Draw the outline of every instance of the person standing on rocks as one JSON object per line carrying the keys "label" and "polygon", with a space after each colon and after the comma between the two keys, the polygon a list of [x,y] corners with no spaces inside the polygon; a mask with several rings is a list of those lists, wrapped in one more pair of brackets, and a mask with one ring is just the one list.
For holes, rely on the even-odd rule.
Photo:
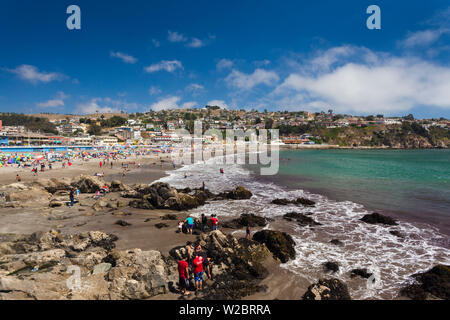
{"label": "person standing on rocks", "polygon": [[193,267],[194,279],[196,288],[196,292],[200,291],[202,290],[203,280],[203,268],[204,258],[200,255],[196,255],[193,261]]}
{"label": "person standing on rocks", "polygon": [[202,227],[202,231],[204,232],[206,231],[207,223],[207,218],[205,214],[203,214],[201,215]]}
{"label": "person standing on rocks", "polygon": [[202,250],[202,246],[199,243],[195,249],[195,254],[202,257],[203,259],[203,269],[206,273],[209,279],[211,279],[210,261],[211,259],[207,257],[207,253],[206,252]]}
{"label": "person standing on rocks", "polygon": [[72,189],[70,189],[70,196],[69,194],[70,200],[70,207],[73,207],[74,203],[74,190]]}
{"label": "person standing on rocks", "polygon": [[179,261],[178,264],[179,280],[179,284],[180,290],[183,295],[189,295],[188,291],[187,293],[187,288],[189,288],[189,270],[187,261],[187,256],[183,255]]}
{"label": "person standing on rocks", "polygon": [[191,241],[187,241],[186,244],[186,249],[189,261],[191,261],[192,255],[192,243]]}
{"label": "person standing on rocks", "polygon": [[246,238],[250,240],[251,238],[251,230],[250,225],[247,225],[246,230]]}
{"label": "person standing on rocks", "polygon": [[217,225],[219,220],[218,220],[214,214],[212,214],[210,219],[213,231],[214,230],[218,230],[218,226]]}
{"label": "person standing on rocks", "polygon": [[188,216],[185,221],[186,221],[187,225],[187,230],[189,234],[192,234],[194,226],[194,221],[192,217],[190,216]]}

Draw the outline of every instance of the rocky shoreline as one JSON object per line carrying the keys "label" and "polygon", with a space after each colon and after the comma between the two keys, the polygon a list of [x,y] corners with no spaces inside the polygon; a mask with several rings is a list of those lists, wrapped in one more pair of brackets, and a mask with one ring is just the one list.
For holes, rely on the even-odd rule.
{"label": "rocky shoreline", "polygon": [[[186,249],[181,245],[175,245],[165,254],[161,250],[137,248],[122,250],[115,246],[120,237],[114,234],[93,230],[76,233],[63,232],[57,228],[45,232],[41,231],[30,234],[0,234],[0,299],[156,299],[166,297],[173,299],[181,299],[177,290],[177,261]],[[161,216],[162,222],[155,224],[156,229],[167,230],[171,221],[181,220],[179,215],[211,201],[231,200],[236,201],[252,198],[252,192],[240,186],[233,189],[216,194],[206,189],[176,189],[165,183],[126,185],[119,181],[106,182],[101,178],[83,175],[69,179],[41,179],[27,184],[16,183],[0,187],[0,208],[23,209],[31,207],[46,207],[50,210],[60,209],[66,215],[69,189],[77,188],[81,193],[78,199],[79,210],[88,210],[93,213],[107,213],[122,217],[114,223],[120,228],[129,228],[130,224],[125,217],[125,209],[134,209],[141,213],[161,210],[169,212]],[[287,262],[295,258],[294,239],[285,232],[265,229],[255,232],[252,241],[227,234],[226,230],[244,229],[247,225],[261,229],[267,225],[268,219],[251,214],[243,214],[236,219],[220,222],[224,231],[214,231],[202,232],[199,225],[195,226],[193,240],[204,248],[212,261],[212,279],[206,281],[205,289],[197,296],[181,297],[183,299],[239,299],[273,290],[263,282],[271,275],[268,266]],[[406,284],[399,294],[399,298],[420,299],[449,299],[449,266],[439,265],[424,273],[412,276],[410,284]],[[309,285],[297,299],[314,300],[347,300],[351,298],[346,284],[331,275],[339,269],[339,262],[329,261],[323,265],[328,277],[318,277],[317,282]],[[291,211],[281,218],[300,225],[310,227],[319,224],[309,216]],[[361,218],[361,223],[396,225],[395,219],[374,213]],[[316,204],[309,199],[299,198],[294,200],[276,199],[272,203],[279,205],[293,204],[308,207]],[[365,281],[372,276],[367,270],[353,269],[351,275]],[[107,197],[94,199],[94,193],[105,185],[111,190]],[[334,239],[333,245],[341,245],[339,239]]]}

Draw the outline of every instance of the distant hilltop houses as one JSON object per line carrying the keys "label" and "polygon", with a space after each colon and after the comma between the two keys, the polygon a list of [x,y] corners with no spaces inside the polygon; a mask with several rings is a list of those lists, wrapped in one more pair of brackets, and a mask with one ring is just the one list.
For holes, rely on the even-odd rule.
{"label": "distant hilltop houses", "polygon": [[[89,145],[110,146],[120,144],[130,145],[176,143],[182,140],[175,132],[178,128],[193,132],[195,120],[201,121],[203,130],[214,129],[224,132],[229,129],[246,131],[250,129],[279,129],[280,136],[279,143],[290,144],[356,143],[344,140],[343,136],[360,135],[363,139],[362,143],[372,145],[384,145],[392,132],[400,136],[402,132],[409,132],[423,136],[434,135],[436,130],[440,130],[439,137],[448,137],[449,120],[443,118],[418,120],[411,115],[400,117],[385,117],[381,115],[358,116],[342,114],[335,114],[332,109],[325,112],[289,111],[267,111],[227,109],[216,106],[206,106],[205,108],[164,110],[141,113],[100,113],[85,115],[55,114],[33,114],[27,115],[11,113],[0,113],[0,145],[6,146],[25,145]],[[215,137],[205,136],[202,142],[212,142]],[[364,141],[363,135],[371,136],[370,142]]]}

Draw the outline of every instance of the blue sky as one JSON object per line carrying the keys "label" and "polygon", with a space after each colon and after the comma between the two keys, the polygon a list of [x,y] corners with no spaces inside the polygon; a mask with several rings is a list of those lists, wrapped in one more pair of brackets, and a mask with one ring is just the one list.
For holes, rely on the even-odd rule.
{"label": "blue sky", "polygon": [[[419,117],[450,117],[450,9],[448,1],[433,0],[423,1],[320,1],[203,1],[91,1],[78,0],[66,1],[4,1],[0,2],[0,111],[81,113],[123,110],[129,112],[156,110],[213,104],[231,108],[316,111],[332,109],[338,112],[365,115],[369,114],[402,115],[412,113]],[[81,30],[68,30],[66,26],[66,7],[76,3],[81,9]],[[381,9],[381,30],[368,30],[366,26],[366,7],[376,3]]]}

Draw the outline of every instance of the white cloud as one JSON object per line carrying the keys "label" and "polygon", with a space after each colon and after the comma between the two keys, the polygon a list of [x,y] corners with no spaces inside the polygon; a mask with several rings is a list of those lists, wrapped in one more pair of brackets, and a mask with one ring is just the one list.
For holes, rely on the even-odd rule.
{"label": "white cloud", "polygon": [[137,62],[137,59],[134,57],[130,55],[124,53],[118,52],[112,52],[111,50],[110,55],[112,57],[118,58],[120,59],[125,63],[133,64]]}
{"label": "white cloud", "polygon": [[180,33],[176,32],[173,32],[169,30],[168,33],[168,40],[171,42],[184,42],[188,40],[185,36]]}
{"label": "white cloud", "polygon": [[189,84],[186,88],[187,91],[193,92],[197,92],[205,89],[204,86],[201,85],[196,83],[193,83]]}
{"label": "white cloud", "polygon": [[189,38],[178,32],[173,32],[169,30],[168,33],[168,41],[172,42],[177,43],[185,42],[185,46],[187,47],[194,48],[198,48],[202,47],[206,45],[206,42],[210,42],[208,40],[214,40],[216,36],[213,36],[209,35],[208,39],[206,39],[206,41],[200,39],[196,37]]}
{"label": "white cloud", "polygon": [[184,108],[191,108],[197,105],[197,102],[186,102],[180,105],[179,104],[179,100],[180,102],[181,98],[176,96],[172,96],[160,100],[155,103],[151,105],[151,109],[155,111]]}
{"label": "white cloud", "polygon": [[23,64],[25,65],[21,65],[14,69],[6,69],[8,72],[16,74],[22,79],[27,81],[34,82],[42,82],[46,83],[57,80],[61,80],[66,77],[62,74],[54,72],[51,73],[47,72],[40,72],[37,67],[31,65],[27,65]]}
{"label": "white cloud", "polygon": [[143,107],[135,103],[129,103],[125,101],[112,99],[108,97],[103,98],[92,98],[91,100],[77,105],[76,110],[79,113],[85,114],[96,113],[118,113],[123,110],[124,111],[141,108]]}
{"label": "white cloud", "polygon": [[63,106],[65,105],[64,100],[69,97],[63,93],[65,92],[60,92],[62,91],[58,92],[57,98],[51,99],[44,102],[39,103],[35,104],[39,107],[51,108],[54,107]]}
{"label": "white cloud", "polygon": [[61,99],[53,99],[43,102],[37,104],[38,107],[53,107],[64,106],[64,101]]}
{"label": "white cloud", "polygon": [[95,99],[91,100],[91,101],[77,105],[77,111],[80,113],[84,114],[101,113],[112,113],[119,112],[119,110],[107,106],[103,106],[99,105]]}
{"label": "white cloud", "polygon": [[429,46],[434,43],[444,34],[449,33],[449,30],[443,29],[436,29],[434,30],[430,29],[411,33],[409,33],[405,40],[401,41],[400,44],[404,47],[408,48],[419,47],[424,47]]}
{"label": "white cloud", "polygon": [[207,103],[208,106],[218,106],[222,108],[229,109],[229,106],[224,102],[226,101],[220,100],[212,100]]}
{"label": "white cloud", "polygon": [[190,109],[196,106],[198,106],[198,103],[194,101],[192,102],[187,102],[182,104],[181,107],[183,109]]}
{"label": "white cloud", "polygon": [[[383,54],[377,54],[365,48],[354,51],[354,57],[348,57],[338,60],[336,66],[327,71],[295,73],[289,75],[272,93],[273,98],[283,104],[295,104],[313,108],[329,108],[341,112],[351,111],[355,112],[392,114],[396,112],[409,110],[415,107],[428,106],[443,108],[450,108],[450,68],[430,63],[419,59],[394,57]],[[363,58],[364,54],[371,58]]]}
{"label": "white cloud", "polygon": [[340,61],[345,58],[355,53],[358,48],[351,46],[342,46],[338,47],[335,47],[319,53],[306,64],[312,68],[310,69],[321,70],[329,70],[335,63]]}
{"label": "white cloud", "polygon": [[164,70],[168,72],[172,72],[176,70],[177,69],[183,69],[182,63],[180,61],[176,60],[169,61],[165,60],[163,60],[158,63],[153,64],[143,69],[147,72],[150,73],[159,71]]}
{"label": "white cloud", "polygon": [[205,43],[201,40],[197,38],[192,38],[190,42],[187,44],[186,45],[187,47],[196,48],[202,47],[205,46]]}
{"label": "white cloud", "polygon": [[233,62],[231,60],[227,59],[222,59],[216,64],[216,68],[219,70],[229,69],[229,68],[233,67]]}
{"label": "white cloud", "polygon": [[267,71],[262,69],[257,69],[251,74],[246,74],[234,69],[225,79],[228,85],[241,89],[249,90],[258,85],[263,84],[270,86],[275,84],[279,81],[279,76],[275,72],[271,71]]}
{"label": "white cloud", "polygon": [[149,90],[149,94],[152,95],[158,95],[162,93],[162,91],[159,87],[153,86],[151,86]]}

